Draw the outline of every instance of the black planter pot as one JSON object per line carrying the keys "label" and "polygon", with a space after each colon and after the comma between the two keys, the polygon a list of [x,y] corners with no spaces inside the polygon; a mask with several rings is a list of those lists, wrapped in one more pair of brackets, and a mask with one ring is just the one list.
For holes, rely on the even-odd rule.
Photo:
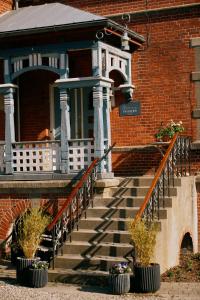
{"label": "black planter pot", "polygon": [[48,269],[29,269],[27,272],[27,283],[29,287],[38,288],[44,287],[48,282]]}
{"label": "black planter pot", "polygon": [[26,286],[28,284],[27,279],[27,271],[28,269],[32,264],[33,263],[40,260],[40,258],[39,257],[30,259],[28,258],[21,257],[17,257],[16,266],[16,278],[18,283]]}
{"label": "black planter pot", "polygon": [[134,268],[134,272],[135,276],[133,281],[134,283],[134,291],[142,293],[147,293],[156,292],[160,287],[160,265],[158,264],[151,264],[150,266],[144,267],[139,265],[135,265]]}
{"label": "black planter pot", "polygon": [[124,294],[129,292],[130,288],[130,275],[127,273],[123,274],[110,274],[109,277],[109,283],[113,294],[117,294],[119,295]]}

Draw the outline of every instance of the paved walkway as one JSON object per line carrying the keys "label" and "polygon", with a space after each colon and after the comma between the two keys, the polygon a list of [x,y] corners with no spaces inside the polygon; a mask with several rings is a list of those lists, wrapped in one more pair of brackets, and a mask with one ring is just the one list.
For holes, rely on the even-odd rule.
{"label": "paved walkway", "polygon": [[85,286],[68,284],[54,283],[49,282],[47,286],[43,288],[31,288],[23,287],[19,286],[16,282],[16,272],[14,268],[8,269],[2,265],[0,265],[0,300],[29,300],[33,299],[40,300],[114,300],[112,299],[121,300],[170,300],[200,300],[200,283],[161,283],[161,289],[154,294],[141,294],[129,293],[125,295],[121,296],[116,295],[112,295],[108,287],[92,286]]}
{"label": "paved walkway", "polygon": [[139,300],[171,300],[169,299],[178,300],[200,300],[200,283],[162,283],[159,291],[154,294],[137,294],[129,293],[123,296],[113,295],[109,291],[108,287],[84,286],[56,283],[48,283],[47,287],[41,288],[28,288],[17,285],[15,279],[0,279],[0,300],[28,300],[32,299],[43,300],[114,300],[112,299],[130,300],[134,299]]}

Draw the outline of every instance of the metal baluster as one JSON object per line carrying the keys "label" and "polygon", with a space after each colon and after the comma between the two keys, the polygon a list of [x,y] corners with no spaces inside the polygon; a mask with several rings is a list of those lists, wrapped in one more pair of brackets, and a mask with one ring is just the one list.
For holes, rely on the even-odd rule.
{"label": "metal baluster", "polygon": [[169,159],[168,157],[167,164],[167,176],[168,190],[168,198],[170,195],[170,179],[169,166]]}
{"label": "metal baluster", "polygon": [[64,222],[63,214],[62,213],[61,224],[61,254],[63,257],[63,252],[64,238],[63,221]]}
{"label": "metal baluster", "polygon": [[52,238],[53,252],[53,261],[52,259],[53,266],[53,270],[55,267],[55,235],[56,225],[55,225],[52,230]]}

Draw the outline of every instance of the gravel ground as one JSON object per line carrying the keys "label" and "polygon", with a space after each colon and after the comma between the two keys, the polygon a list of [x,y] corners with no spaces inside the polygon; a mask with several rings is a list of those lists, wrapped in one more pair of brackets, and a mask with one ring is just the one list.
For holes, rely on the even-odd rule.
{"label": "gravel ground", "polygon": [[66,284],[54,283],[48,283],[47,287],[37,289],[22,287],[16,284],[16,280],[0,280],[0,300],[28,300],[32,299],[43,300],[86,300],[108,300],[113,299],[130,300],[134,299],[139,300],[182,300],[200,300],[200,284],[194,283],[162,283],[161,288],[155,295],[150,294],[146,295],[130,293],[124,296],[112,295],[107,288],[87,286],[82,286]]}

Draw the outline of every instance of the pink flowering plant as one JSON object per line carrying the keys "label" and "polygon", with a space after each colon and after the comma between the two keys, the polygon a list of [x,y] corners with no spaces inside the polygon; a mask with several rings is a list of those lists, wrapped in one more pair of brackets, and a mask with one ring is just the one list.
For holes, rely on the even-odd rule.
{"label": "pink flowering plant", "polygon": [[162,140],[164,136],[165,137],[167,136],[171,139],[176,134],[174,133],[180,132],[180,133],[184,131],[184,128],[182,122],[183,121],[175,122],[172,120],[165,126],[164,127],[162,122],[161,125],[158,131],[155,135],[155,136],[157,139]]}
{"label": "pink flowering plant", "polygon": [[131,273],[132,271],[128,264],[129,263],[122,262],[121,263],[115,264],[113,264],[109,270],[109,273],[112,274],[118,274]]}

